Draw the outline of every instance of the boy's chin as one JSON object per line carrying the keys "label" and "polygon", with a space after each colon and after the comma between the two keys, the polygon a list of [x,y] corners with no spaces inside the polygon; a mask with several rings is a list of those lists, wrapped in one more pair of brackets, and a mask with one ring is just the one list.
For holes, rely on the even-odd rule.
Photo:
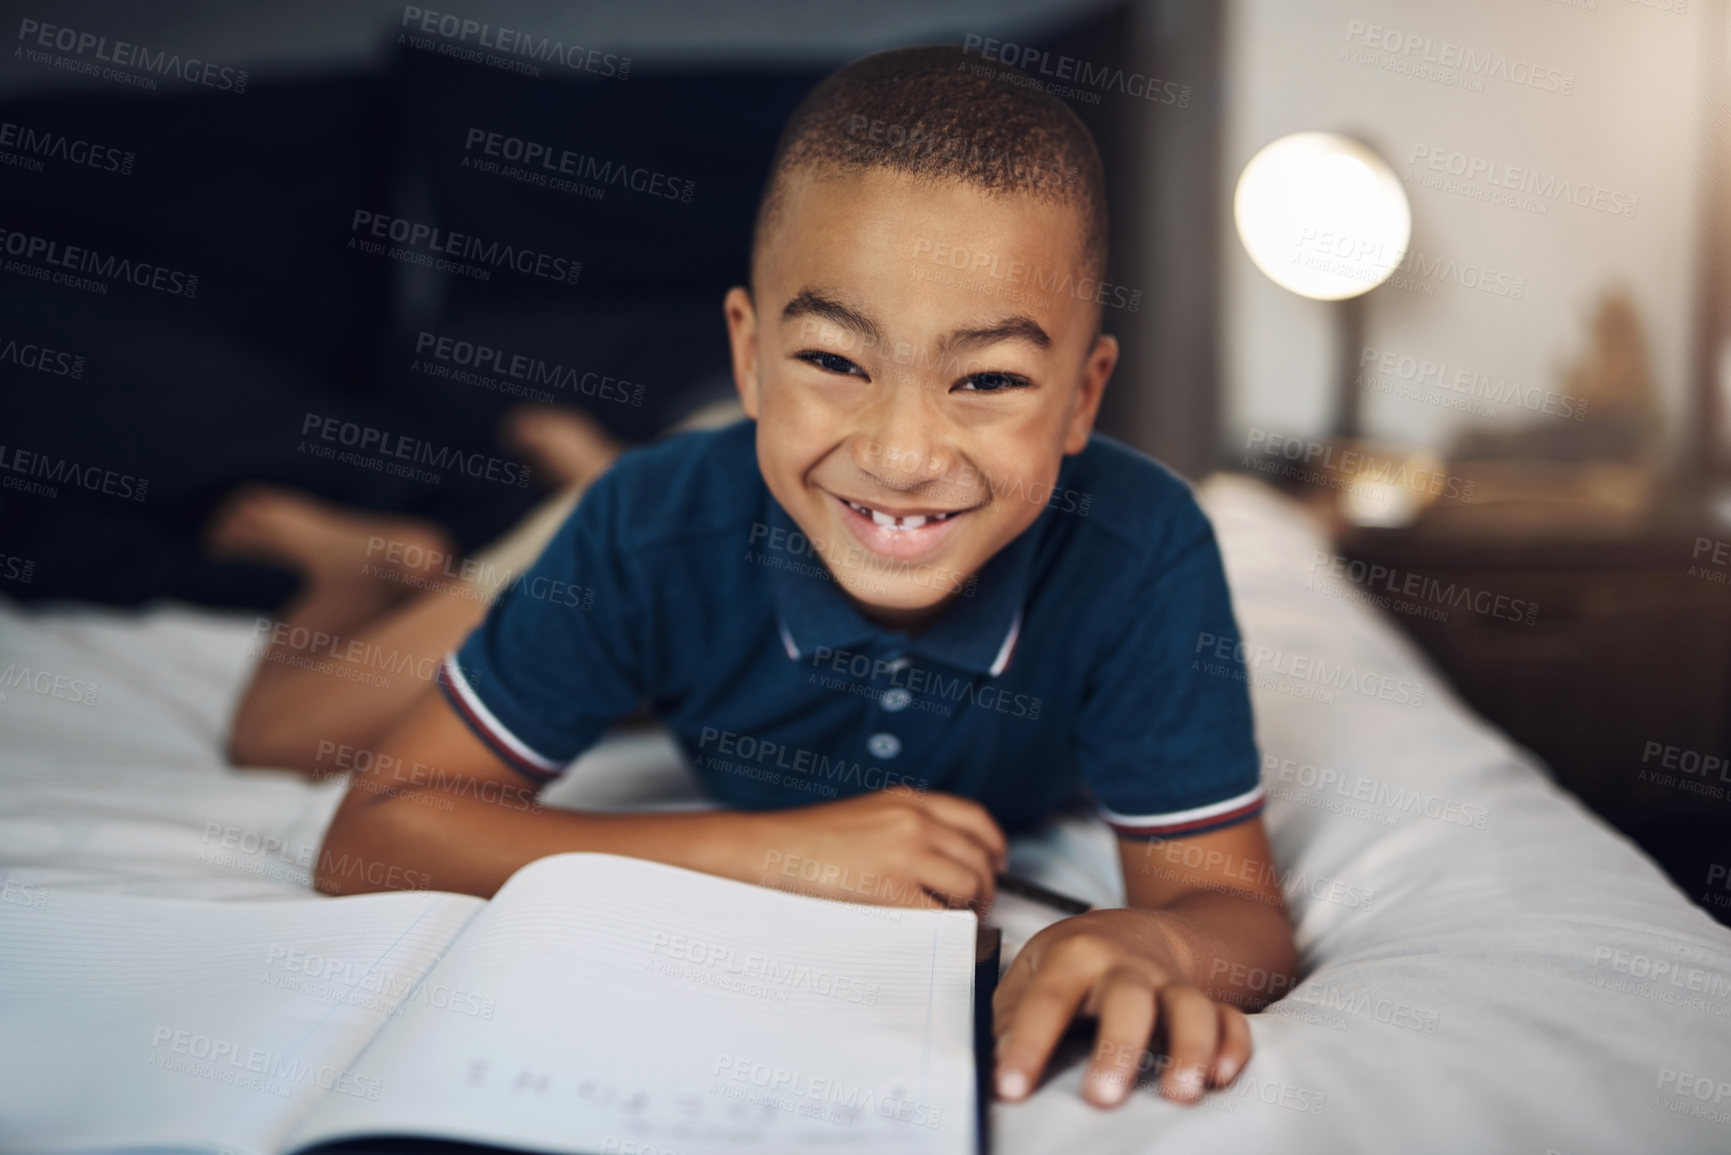
{"label": "boy's chin", "polygon": [[885,580],[880,578],[837,574],[838,584],[864,615],[894,627],[906,628],[922,626],[948,606],[963,591],[961,582],[941,582],[934,578],[929,584],[914,580]]}

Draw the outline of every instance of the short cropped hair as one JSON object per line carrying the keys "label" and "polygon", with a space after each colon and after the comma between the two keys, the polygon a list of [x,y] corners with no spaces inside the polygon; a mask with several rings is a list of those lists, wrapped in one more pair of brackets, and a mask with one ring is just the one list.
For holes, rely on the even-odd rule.
{"label": "short cropped hair", "polygon": [[778,211],[785,179],[796,171],[835,176],[872,169],[897,171],[936,182],[955,181],[995,194],[1028,196],[1074,207],[1081,217],[1085,275],[1103,276],[1108,242],[1103,166],[1092,135],[1069,107],[1014,67],[981,61],[955,46],[924,46],[885,51],[857,60],[829,76],[807,95],[786,123],[777,145],[755,223],[751,249],[753,272],[760,249]]}

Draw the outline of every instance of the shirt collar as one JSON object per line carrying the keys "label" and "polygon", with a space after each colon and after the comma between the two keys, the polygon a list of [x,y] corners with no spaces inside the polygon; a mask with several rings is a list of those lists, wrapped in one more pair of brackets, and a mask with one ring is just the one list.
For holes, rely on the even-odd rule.
{"label": "shirt collar", "polygon": [[865,619],[838,588],[823,561],[788,514],[766,489],[768,544],[783,542],[787,546],[765,550],[780,639],[790,658],[803,661],[821,646],[836,650],[855,649],[872,642],[897,644],[936,662],[973,673],[996,676],[1008,668],[1017,644],[1039,528],[1048,512],[992,558],[937,620],[916,638]]}

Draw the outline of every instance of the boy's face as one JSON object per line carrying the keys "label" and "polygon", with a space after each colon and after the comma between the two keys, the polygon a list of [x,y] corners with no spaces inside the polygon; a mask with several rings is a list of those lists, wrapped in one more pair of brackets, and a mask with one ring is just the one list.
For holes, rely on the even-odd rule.
{"label": "boy's face", "polygon": [[899,173],[871,170],[841,179],[792,174],[755,266],[756,298],[737,286],[726,298],[735,377],[746,413],[756,419],[758,463],[769,489],[823,557],[846,594],[868,615],[904,630],[924,627],[990,558],[1032,524],[1050,498],[1063,456],[1083,449],[1118,351],[1114,338],[1097,335],[1098,306],[1085,298],[1081,216],[1075,207],[987,193],[959,183],[919,183]]}

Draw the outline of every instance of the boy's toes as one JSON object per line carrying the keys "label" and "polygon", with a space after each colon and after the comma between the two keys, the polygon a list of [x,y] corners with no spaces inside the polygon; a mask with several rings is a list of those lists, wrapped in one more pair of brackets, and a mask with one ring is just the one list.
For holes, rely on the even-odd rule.
{"label": "boy's toes", "polygon": [[517,407],[505,415],[499,427],[499,440],[508,448],[525,455],[537,469],[558,485],[584,484],[606,470],[618,456],[624,446],[595,421],[579,410],[532,404]]}
{"label": "boy's toes", "polygon": [[238,488],[217,507],[206,526],[203,541],[205,551],[212,556],[223,558],[278,558],[281,552],[271,538],[272,507],[278,503],[281,491],[263,485],[247,485]]}
{"label": "boy's toes", "polygon": [[206,536],[206,548],[213,556],[273,561],[318,580],[360,585],[376,577],[399,580],[447,572],[457,548],[449,535],[431,523],[417,519],[335,507],[295,491],[264,486],[248,486],[238,490],[212,517]]}

